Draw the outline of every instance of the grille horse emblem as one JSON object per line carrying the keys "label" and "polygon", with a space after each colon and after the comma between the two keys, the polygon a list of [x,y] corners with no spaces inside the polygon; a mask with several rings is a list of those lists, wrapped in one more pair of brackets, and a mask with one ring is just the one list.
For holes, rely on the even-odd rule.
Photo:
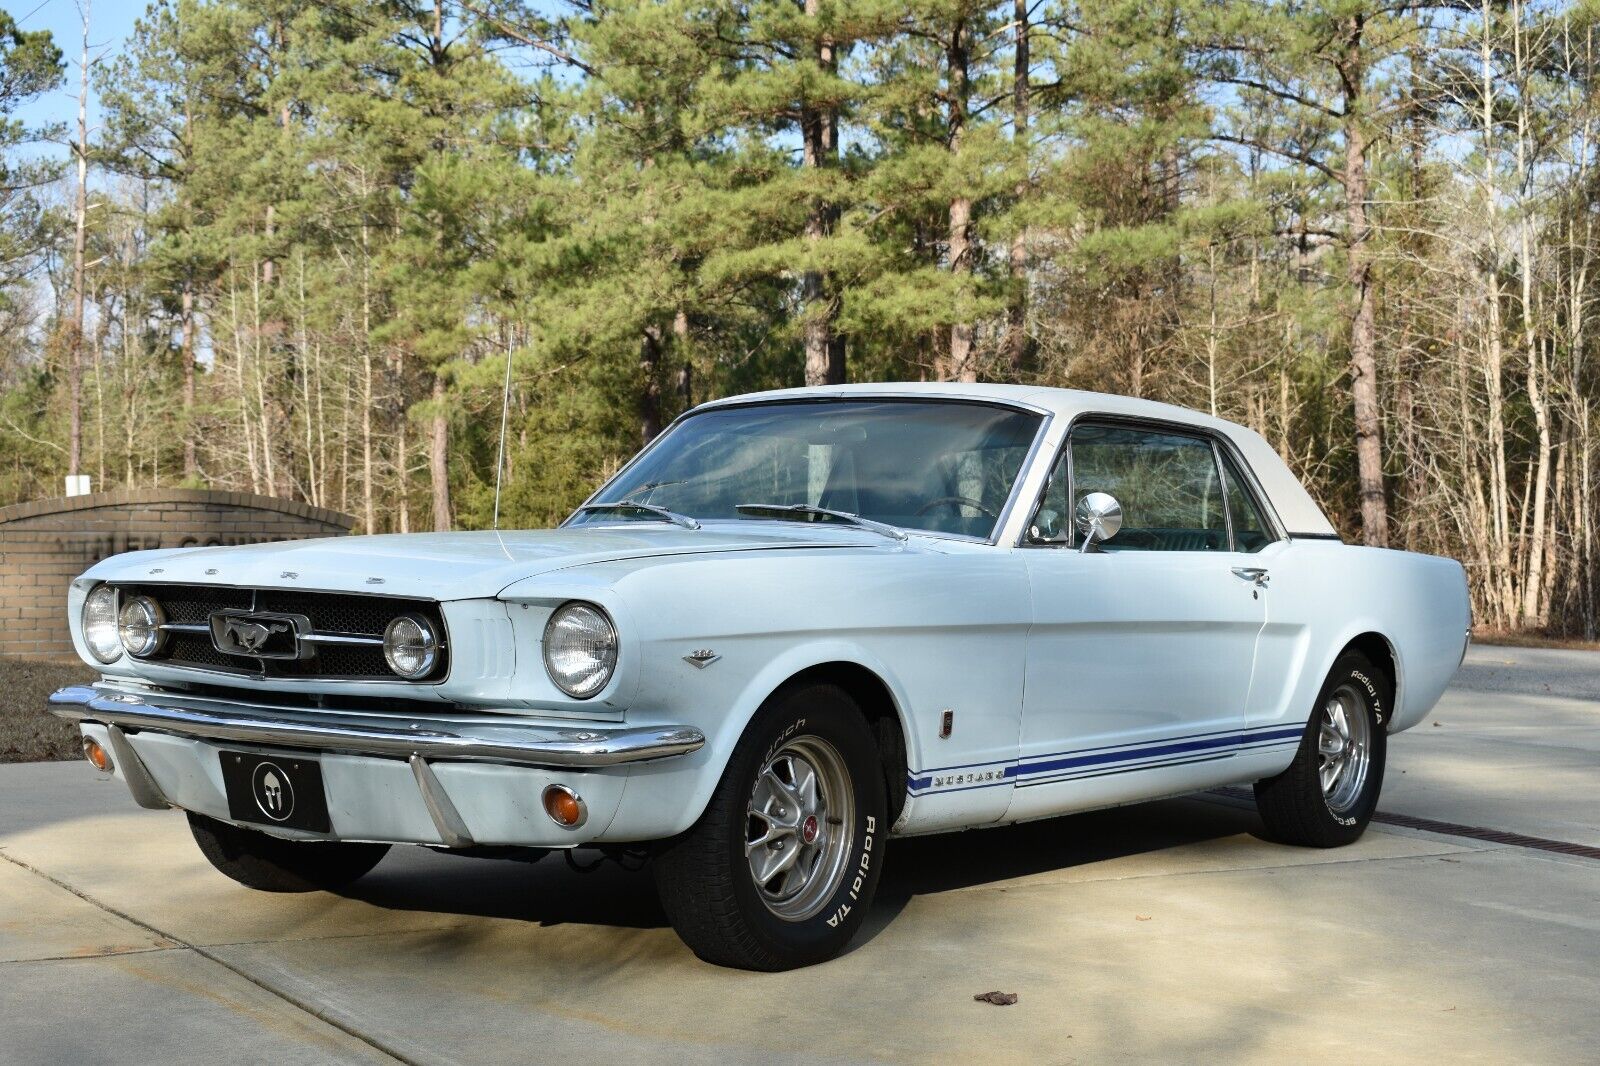
{"label": "grille horse emblem", "polygon": [[262,613],[243,611],[222,611],[211,614],[210,625],[213,644],[217,651],[230,655],[253,657],[263,659],[296,659],[313,652],[315,646],[300,639],[310,631],[309,619],[302,615]]}
{"label": "grille horse emblem", "polygon": [[285,622],[258,623],[229,618],[224,625],[224,631],[239,647],[248,652],[256,652],[262,649],[273,635],[292,631],[292,626]]}

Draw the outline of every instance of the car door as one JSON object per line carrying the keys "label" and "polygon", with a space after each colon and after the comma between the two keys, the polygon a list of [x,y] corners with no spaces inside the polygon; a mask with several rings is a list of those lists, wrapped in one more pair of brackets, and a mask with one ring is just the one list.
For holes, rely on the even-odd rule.
{"label": "car door", "polygon": [[[1034,622],[1028,640],[1022,729],[1014,799],[1006,817],[1024,818],[1198,787],[1228,775],[1220,766],[1243,743],[1257,640],[1264,626],[1269,577],[1244,530],[1235,541],[1223,455],[1217,441],[1199,432],[1153,424],[1081,421],[1072,429],[1036,511],[1024,556],[1030,580]],[[1117,535],[1085,552],[1071,522],[1072,506],[1090,492],[1108,492],[1122,505],[1123,523]]]}

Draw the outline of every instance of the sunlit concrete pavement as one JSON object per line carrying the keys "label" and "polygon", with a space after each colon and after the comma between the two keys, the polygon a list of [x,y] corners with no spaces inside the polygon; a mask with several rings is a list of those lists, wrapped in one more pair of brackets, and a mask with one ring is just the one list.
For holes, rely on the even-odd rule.
{"label": "sunlit concrete pavement", "polygon": [[[272,896],[236,887],[202,861],[180,815],[143,812],[83,763],[0,767],[0,1062],[651,1062],[1296,1061],[1595,1062],[1600,1028],[1600,861],[1378,826],[1356,846],[1326,853],[1265,844],[1249,805],[1217,796],[1189,798],[1037,824],[896,844],[870,933],[842,960],[795,974],[757,975],[714,969],[696,961],[665,926],[647,875],[610,865],[583,875],[554,858],[532,866],[398,849],[348,895]],[[1433,720],[1392,743],[1383,810],[1600,846],[1600,655],[1480,647]],[[1021,994],[1011,1008],[973,1002],[973,994],[997,989]]]}

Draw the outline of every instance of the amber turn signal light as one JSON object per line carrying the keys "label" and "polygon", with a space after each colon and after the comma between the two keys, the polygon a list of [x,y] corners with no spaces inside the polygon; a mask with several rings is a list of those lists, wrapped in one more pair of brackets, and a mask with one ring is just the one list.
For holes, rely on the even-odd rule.
{"label": "amber turn signal light", "polygon": [[559,825],[568,829],[574,829],[582,825],[586,817],[586,806],[576,792],[564,785],[553,784],[546,787],[543,793],[543,806],[548,816]]}
{"label": "amber turn signal light", "polygon": [[113,764],[109,754],[102,745],[92,738],[87,737],[83,738],[83,749],[86,759],[98,770],[108,773],[113,771]]}

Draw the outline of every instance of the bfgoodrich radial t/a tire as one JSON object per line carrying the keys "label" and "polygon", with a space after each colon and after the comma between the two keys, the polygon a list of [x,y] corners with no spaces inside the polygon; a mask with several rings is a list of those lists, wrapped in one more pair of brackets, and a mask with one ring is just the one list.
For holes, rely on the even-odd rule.
{"label": "bfgoodrich radial t/a tire", "polygon": [[1363,655],[1350,650],[1338,658],[1320,692],[1293,763],[1281,774],[1255,783],[1257,807],[1270,836],[1283,843],[1319,847],[1333,847],[1352,843],[1363,834],[1377,805],[1385,767],[1387,729],[1393,696],[1392,682]]}
{"label": "bfgoodrich radial t/a tire", "polygon": [[657,853],[653,867],[662,903],[676,931],[699,957],[714,964],[776,972],[833,958],[848,944],[869,909],[880,875],[887,829],[885,785],[874,738],[858,708],[843,690],[829,684],[810,684],[782,691],[757,713],[738,744],[704,814],[690,830]]}
{"label": "bfgoodrich radial t/a tire", "polygon": [[239,883],[255,889],[274,892],[303,892],[340,889],[371,871],[390,849],[384,844],[284,840],[191,812],[187,813],[193,835],[203,854],[218,870]]}

